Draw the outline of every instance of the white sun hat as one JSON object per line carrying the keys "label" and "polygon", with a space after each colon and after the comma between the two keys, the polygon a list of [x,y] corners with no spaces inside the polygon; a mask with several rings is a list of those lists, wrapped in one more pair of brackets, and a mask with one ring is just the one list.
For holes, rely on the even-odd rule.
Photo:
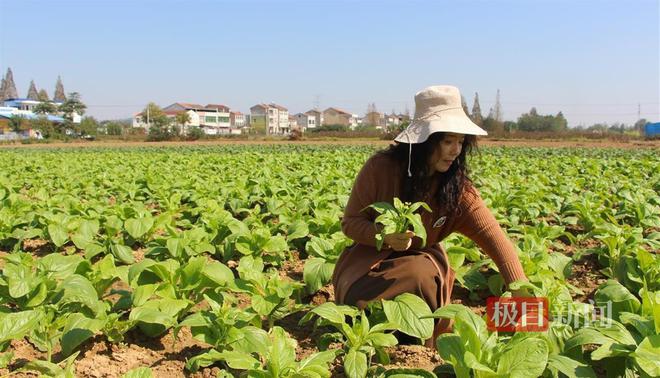
{"label": "white sun hat", "polygon": [[427,87],[415,95],[415,115],[409,126],[395,138],[395,141],[403,143],[414,144],[425,142],[432,133],[439,132],[448,132],[471,135],[487,135],[486,131],[471,121],[463,109],[461,101],[461,96],[457,87],[445,85]]}
{"label": "white sun hat", "polygon": [[427,87],[415,95],[415,115],[409,126],[395,138],[396,142],[409,144],[408,171],[408,177],[412,177],[411,169],[412,145],[425,142],[431,134],[438,132],[449,132],[470,135],[487,135],[486,131],[471,121],[463,109],[460,92],[457,87],[445,85]]}

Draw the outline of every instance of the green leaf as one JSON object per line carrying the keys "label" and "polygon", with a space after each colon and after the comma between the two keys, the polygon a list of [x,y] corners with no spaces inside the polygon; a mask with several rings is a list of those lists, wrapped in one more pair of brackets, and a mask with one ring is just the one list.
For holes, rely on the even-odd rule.
{"label": "green leaf", "polygon": [[0,369],[6,369],[9,364],[13,358],[14,354],[13,350],[0,355]]}
{"label": "green leaf", "polygon": [[236,351],[241,351],[245,353],[256,353],[262,355],[266,355],[268,352],[269,341],[267,332],[260,328],[251,326],[247,326],[240,329],[241,338],[233,344],[233,349]]}
{"label": "green leaf", "polygon": [[130,370],[124,374],[123,373],[122,378],[152,378],[153,374],[151,369],[147,367],[139,367]]}
{"label": "green leaf", "polygon": [[220,360],[225,361],[230,368],[235,369],[240,369],[244,370],[251,369],[256,369],[260,367],[260,362],[249,354],[249,353],[234,351],[224,351],[214,355]]}
{"label": "green leaf", "polygon": [[624,345],[611,342],[602,345],[591,353],[591,359],[595,361],[604,359],[604,358],[625,356],[629,355],[633,350]]}
{"label": "green leaf", "polygon": [[302,220],[296,220],[295,222],[289,225],[287,232],[287,239],[292,240],[299,239],[305,237],[310,234],[308,226],[306,222]]}
{"label": "green leaf", "polygon": [[504,352],[500,357],[497,370],[498,374],[505,374],[509,377],[514,378],[535,378],[541,376],[546,367],[548,356],[548,348],[547,344],[544,340],[535,338],[527,338],[517,343]]}
{"label": "green leaf", "polygon": [[268,241],[262,248],[264,252],[271,253],[276,253],[286,251],[288,250],[288,246],[284,237],[280,235],[276,235],[270,237]]}
{"label": "green leaf", "polygon": [[396,345],[398,342],[397,338],[393,334],[383,333],[378,332],[376,333],[371,333],[366,337],[365,341],[371,341],[373,346],[378,347],[388,347]]}
{"label": "green leaf", "polygon": [[415,236],[419,237],[422,241],[422,248],[426,245],[427,234],[421,218],[420,214],[410,214],[407,218],[412,226],[413,226],[413,230],[415,234]]}
{"label": "green leaf", "polygon": [[42,312],[33,310],[11,313],[0,313],[0,343],[24,337],[25,334],[35,328],[42,318]]}
{"label": "green leaf", "polygon": [[59,224],[50,224],[47,228],[51,240],[55,246],[60,247],[68,241],[69,237],[67,231],[65,227]]}
{"label": "green leaf", "polygon": [[64,376],[64,370],[58,365],[54,363],[46,361],[40,360],[37,360],[26,363],[19,371],[36,371],[49,377],[60,377]]}
{"label": "green leaf", "polygon": [[332,302],[326,302],[317,307],[313,309],[306,315],[301,320],[301,324],[308,320],[314,314],[334,324],[345,324],[345,316],[347,315],[355,317],[358,313],[358,310],[349,306],[341,305],[337,305]]}
{"label": "green leaf", "polygon": [[102,302],[98,300],[98,295],[92,283],[86,278],[77,274],[75,274],[68,277],[60,283],[59,289],[63,292],[58,302],[59,305],[63,305],[73,303],[78,303],[86,306],[96,314],[103,312],[104,308]]}
{"label": "green leaf", "polygon": [[565,349],[569,350],[576,347],[588,344],[592,344],[601,345],[611,343],[612,341],[611,339],[605,336],[596,330],[591,328],[581,328],[576,332],[574,336],[567,340],[565,344]]}
{"label": "green leaf", "polygon": [[613,280],[608,280],[605,284],[601,285],[594,295],[594,299],[597,305],[601,307],[607,308],[608,303],[611,303],[612,311],[611,317],[615,320],[619,321],[621,312],[637,313],[641,306],[640,301],[626,288],[617,281]]}
{"label": "green leaf", "polygon": [[384,372],[382,376],[384,378],[437,378],[437,376],[432,372],[423,369],[407,368],[397,368],[393,369],[390,369]]}
{"label": "green leaf", "polygon": [[643,371],[651,377],[656,377],[660,376],[660,335],[651,335],[653,336],[646,337],[639,345],[635,351],[631,356],[633,357],[635,362],[639,367]]}
{"label": "green leaf", "polygon": [[213,261],[206,263],[203,269],[202,274],[217,284],[223,286],[230,282],[234,281],[234,275],[230,268],[223,264],[217,261]]}
{"label": "green leaf", "polygon": [[645,318],[639,315],[626,312],[620,312],[620,319],[622,323],[628,325],[632,325],[639,334],[643,337],[649,336],[655,334],[654,325],[653,319]]}
{"label": "green leaf", "polygon": [[55,253],[54,254],[50,254],[39,259],[37,265],[39,269],[51,275],[51,277],[59,280],[64,279],[76,272],[78,266],[85,260],[81,257],[76,255],[70,256],[65,256]]}
{"label": "green leaf", "polygon": [[271,345],[269,349],[269,367],[275,371],[285,371],[294,367],[295,363],[297,342],[288,335],[285,330],[278,326],[274,326],[270,331],[269,337]]}
{"label": "green leaf", "polygon": [[125,221],[124,226],[129,235],[135,239],[139,239],[146,234],[152,227],[154,223],[154,218],[150,217],[135,218],[131,218]]}
{"label": "green leaf", "polygon": [[591,367],[565,356],[557,355],[550,355],[548,358],[548,368],[560,372],[570,378],[596,378],[595,373]]}
{"label": "green leaf", "polygon": [[64,328],[61,343],[63,354],[69,356],[73,351],[73,350],[86,340],[94,336],[95,333],[102,329],[105,324],[105,320],[87,318],[87,317],[80,313],[75,313],[70,315]]}
{"label": "green leaf", "polygon": [[336,350],[325,350],[327,351],[318,352],[300,361],[296,372],[303,375],[308,374],[309,376],[330,377],[328,365],[334,361],[339,352]]}
{"label": "green leaf", "polygon": [[354,349],[352,349],[344,356],[344,373],[350,378],[362,378],[366,377],[368,367],[367,362],[367,357],[365,354]]}
{"label": "green leaf", "polygon": [[120,261],[126,264],[134,264],[135,260],[132,253],[132,250],[127,246],[115,243],[111,243],[110,250],[114,257]]}
{"label": "green leaf", "polygon": [[420,319],[421,316],[430,316],[432,313],[426,302],[415,295],[409,293],[405,293],[396,297],[392,300],[383,300],[383,309],[388,320],[392,323],[396,324],[398,329],[402,332],[411,336],[419,338],[423,340],[430,338],[433,334],[434,322],[432,318]]}
{"label": "green leaf", "polygon": [[441,334],[436,340],[436,349],[444,361],[452,365],[455,373],[458,378],[470,378],[470,371],[465,362],[465,355],[466,351],[462,340],[460,336],[453,334]]}
{"label": "green leaf", "polygon": [[207,352],[202,353],[195,356],[189,359],[186,363],[185,368],[193,373],[198,371],[199,368],[209,366],[215,363],[215,362],[223,360],[222,355],[216,349],[212,349]]}
{"label": "green leaf", "polygon": [[303,279],[306,285],[306,290],[308,294],[312,294],[316,292],[325,285],[330,282],[335,265],[331,263],[327,263],[324,259],[316,257],[313,257],[306,259],[303,271]]}
{"label": "green leaf", "polygon": [[572,270],[572,259],[564,254],[558,253],[549,253],[548,260],[548,266],[566,280],[571,274]]}

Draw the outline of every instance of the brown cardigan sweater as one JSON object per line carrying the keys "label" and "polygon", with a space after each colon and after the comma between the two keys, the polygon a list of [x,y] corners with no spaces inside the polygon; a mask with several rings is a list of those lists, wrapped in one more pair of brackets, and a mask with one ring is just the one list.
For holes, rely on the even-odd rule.
{"label": "brown cardigan sweater", "polygon": [[[365,164],[357,176],[341,223],[343,232],[356,243],[345,250],[338,260],[333,275],[333,282],[337,303],[343,303],[344,297],[351,285],[392,253],[391,249],[383,249],[377,252],[375,237],[377,230],[374,220],[378,214],[373,210],[365,208],[374,203],[382,201],[392,203],[394,197],[399,197],[400,189],[400,178],[403,173],[399,165],[386,155],[375,154]],[[441,249],[438,243],[453,232],[457,231],[474,241],[495,263],[507,284],[516,280],[527,280],[513,245],[508,239],[496,220],[481,198],[477,189],[470,185],[464,192],[460,200],[459,211],[456,217],[446,219],[445,223],[439,227],[433,227],[434,222],[443,215],[441,208],[434,200],[430,202],[433,213],[422,210],[421,215],[427,234],[427,248]],[[415,236],[411,249],[421,249],[421,240]]]}

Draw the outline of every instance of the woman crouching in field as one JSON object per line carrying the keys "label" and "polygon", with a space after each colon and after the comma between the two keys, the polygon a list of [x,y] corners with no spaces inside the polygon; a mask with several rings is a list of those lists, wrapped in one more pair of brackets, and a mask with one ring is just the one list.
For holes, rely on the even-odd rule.
{"label": "woman crouching in field", "polygon": [[[439,243],[453,232],[459,232],[472,240],[494,261],[507,284],[526,278],[514,248],[468,177],[467,156],[476,142],[476,135],[486,135],[485,131],[471,121],[463,110],[458,89],[451,86],[432,86],[416,94],[415,116],[408,128],[396,137],[396,144],[373,155],[363,166],[356,179],[342,221],[342,231],[356,243],[345,250],[339,258],[332,278],[337,302],[365,308],[368,302],[383,299],[391,299],[402,293],[412,293],[424,299],[431,309],[435,310],[449,303],[455,276],[449,265],[447,255]],[[411,231],[384,235],[384,249],[377,251],[375,238],[382,226],[373,222],[378,214],[368,206],[378,202],[392,203],[395,196],[405,202],[427,202],[433,212],[421,211],[422,221],[427,234],[427,247],[422,247],[422,240]],[[436,323],[432,339],[426,341],[426,346],[433,347],[436,336],[451,329],[450,321],[444,319]]]}

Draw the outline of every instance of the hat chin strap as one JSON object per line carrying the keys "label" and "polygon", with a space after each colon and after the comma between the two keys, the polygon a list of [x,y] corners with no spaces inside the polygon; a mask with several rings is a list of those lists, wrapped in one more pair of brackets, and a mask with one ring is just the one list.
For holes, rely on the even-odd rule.
{"label": "hat chin strap", "polygon": [[408,141],[409,147],[408,166],[407,170],[408,176],[408,177],[412,177],[411,170],[411,163],[412,147],[412,143],[410,143],[410,137],[408,133],[406,133],[406,137]]}

